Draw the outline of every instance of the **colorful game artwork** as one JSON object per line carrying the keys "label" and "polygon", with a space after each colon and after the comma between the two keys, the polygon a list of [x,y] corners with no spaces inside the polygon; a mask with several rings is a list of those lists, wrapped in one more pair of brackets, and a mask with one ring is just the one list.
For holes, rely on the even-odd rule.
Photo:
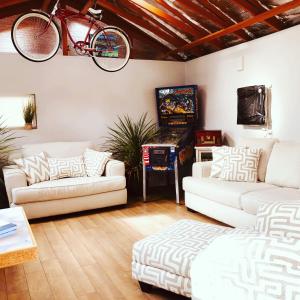
{"label": "colorful game artwork", "polygon": [[168,87],[161,88],[157,88],[156,91],[157,108],[158,112],[160,126],[186,126],[194,123],[197,118],[197,86],[193,85],[188,86]]}

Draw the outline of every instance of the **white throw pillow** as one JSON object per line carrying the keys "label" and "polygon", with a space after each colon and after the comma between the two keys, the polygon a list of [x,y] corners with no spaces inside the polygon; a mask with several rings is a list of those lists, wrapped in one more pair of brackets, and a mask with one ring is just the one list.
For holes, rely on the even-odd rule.
{"label": "white throw pillow", "polygon": [[229,149],[229,154],[225,156],[223,168],[220,177],[221,179],[230,181],[253,182],[257,182],[257,178],[258,174],[257,170],[261,151],[260,149],[252,149],[234,148]]}
{"label": "white throw pillow", "polygon": [[49,180],[49,168],[46,156],[45,156],[44,152],[41,152],[41,153],[37,155],[24,158],[22,158],[14,160],[15,163],[25,172],[29,185]]}
{"label": "white throw pillow", "polygon": [[98,176],[98,177],[102,175],[105,169],[106,164],[108,161],[112,154],[108,152],[101,152],[97,151],[87,148],[84,153],[84,160],[87,176],[91,177]]}
{"label": "white throw pillow", "polygon": [[223,167],[224,161],[225,155],[226,157],[229,153],[229,149],[232,147],[223,146],[221,147],[212,147],[212,154],[213,158],[211,168],[210,178],[219,178],[221,174]]}
{"label": "white throw pillow", "polygon": [[240,138],[238,145],[247,148],[257,148],[261,149],[261,153],[259,162],[258,167],[258,180],[261,181],[265,181],[266,174],[268,162],[272,151],[273,147],[277,140],[276,139],[268,138]]}
{"label": "white throw pillow", "polygon": [[82,156],[77,156],[79,157],[63,158],[48,158],[48,162],[50,171],[50,180],[56,180],[61,178],[72,177],[85,177],[86,175],[84,162]]}
{"label": "white throw pillow", "polygon": [[274,145],[268,164],[265,182],[269,184],[286,187],[295,188],[300,188],[300,143],[288,142],[279,142]]}

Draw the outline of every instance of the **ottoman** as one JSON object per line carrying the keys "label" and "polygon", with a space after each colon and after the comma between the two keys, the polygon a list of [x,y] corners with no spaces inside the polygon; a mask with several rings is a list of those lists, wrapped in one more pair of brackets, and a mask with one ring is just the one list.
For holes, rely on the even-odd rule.
{"label": "ottoman", "polygon": [[132,276],[139,281],[142,291],[150,292],[152,286],[156,286],[187,297],[191,297],[191,285],[190,272],[191,264],[195,257],[209,245],[216,237],[232,231],[232,228],[225,227],[216,225],[212,225],[192,220],[180,220],[159,233],[150,236],[135,243],[133,247]]}

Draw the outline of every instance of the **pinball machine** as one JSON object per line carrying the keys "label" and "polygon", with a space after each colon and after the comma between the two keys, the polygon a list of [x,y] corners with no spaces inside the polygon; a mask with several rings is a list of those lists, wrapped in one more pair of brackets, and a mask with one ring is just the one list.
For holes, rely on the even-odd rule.
{"label": "pinball machine", "polygon": [[166,87],[156,88],[156,101],[159,125],[159,134],[152,143],[143,145],[143,193],[144,201],[146,201],[147,177],[151,176],[150,173],[166,173],[167,177],[169,172],[174,172],[174,179],[176,194],[176,203],[179,203],[179,194],[181,186],[182,178],[191,174],[193,159],[194,135],[194,128],[197,123],[198,119],[197,85],[188,85],[186,86]]}

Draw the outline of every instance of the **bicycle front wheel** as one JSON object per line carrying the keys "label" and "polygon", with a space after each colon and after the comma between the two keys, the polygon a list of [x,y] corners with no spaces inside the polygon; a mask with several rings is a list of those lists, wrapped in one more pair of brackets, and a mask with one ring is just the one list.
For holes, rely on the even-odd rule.
{"label": "bicycle front wheel", "polygon": [[12,41],[14,46],[18,52],[20,54],[25,58],[31,61],[38,62],[42,62],[47,60],[53,57],[57,52],[59,48],[60,42],[60,37],[59,30],[57,26],[46,14],[38,12],[33,12],[24,14],[17,18],[13,25],[11,33]]}
{"label": "bicycle front wheel", "polygon": [[129,60],[130,54],[130,45],[129,40],[125,33],[120,29],[116,27],[108,27],[96,32],[93,37],[91,41],[91,48],[94,49],[93,55],[93,59],[96,65],[105,71],[111,72],[115,72],[120,70],[125,67]]}

